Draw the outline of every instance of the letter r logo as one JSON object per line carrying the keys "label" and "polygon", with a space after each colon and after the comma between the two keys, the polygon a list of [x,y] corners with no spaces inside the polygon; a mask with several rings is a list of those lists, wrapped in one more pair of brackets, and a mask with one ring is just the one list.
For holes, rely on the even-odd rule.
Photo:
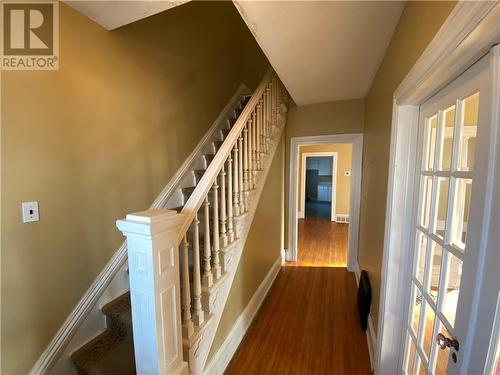
{"label": "letter r logo", "polygon": [[53,55],[54,38],[53,25],[54,21],[53,16],[53,4],[47,3],[35,3],[31,4],[21,3],[9,3],[3,5],[3,51],[4,55]]}

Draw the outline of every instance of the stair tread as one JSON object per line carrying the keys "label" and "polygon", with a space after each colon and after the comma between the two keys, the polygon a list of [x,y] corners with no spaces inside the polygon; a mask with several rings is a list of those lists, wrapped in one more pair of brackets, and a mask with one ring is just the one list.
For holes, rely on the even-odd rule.
{"label": "stair tread", "polygon": [[103,313],[109,316],[115,316],[125,312],[130,312],[131,304],[130,297],[130,293],[126,292],[105,305],[102,309]]}
{"label": "stair tread", "polygon": [[111,350],[97,363],[93,366],[92,370],[93,370],[92,374],[106,375],[111,374],[118,374],[129,375],[136,374],[134,352],[133,345],[129,342],[122,342]]}
{"label": "stair tread", "polygon": [[134,350],[132,341],[116,334],[111,331],[107,330],[90,341],[70,356],[76,365],[80,373],[87,374],[110,374],[114,373],[125,374],[135,374],[135,363]]}

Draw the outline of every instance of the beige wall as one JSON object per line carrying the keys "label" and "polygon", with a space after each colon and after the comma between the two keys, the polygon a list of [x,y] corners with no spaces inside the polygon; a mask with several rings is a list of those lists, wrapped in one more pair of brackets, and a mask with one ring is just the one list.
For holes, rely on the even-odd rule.
{"label": "beige wall", "polygon": [[392,112],[392,100],[394,91],[432,39],[454,6],[455,2],[407,2],[385,56],[380,66],[366,99],[366,112],[365,119],[360,231],[359,256],[360,268],[368,271],[372,286],[373,296],[372,317],[376,325],[378,318],[380,282],[383,250],[385,215],[390,144],[390,136]]}
{"label": "beige wall", "polygon": [[[347,100],[308,105],[299,107],[292,107],[289,112],[286,130],[285,179],[286,183],[285,196],[285,217],[288,218],[288,200],[290,180],[290,142],[292,137],[358,133],[363,133],[365,110],[365,103],[364,99]],[[285,249],[289,249],[288,238],[288,219],[285,222]]]}
{"label": "beige wall", "polygon": [[221,346],[230,331],[272,266],[280,256],[280,251],[283,245],[283,239],[284,219],[283,215],[284,197],[284,137],[282,137],[271,166],[257,209],[230,292],[209,356],[207,364]]}
{"label": "beige wall", "polygon": [[304,211],[304,202],[302,199],[302,180],[304,176],[302,174],[302,158],[304,153],[327,152],[337,152],[337,170],[333,172],[336,173],[336,198],[336,214],[349,214],[350,196],[350,187],[351,177],[343,175],[345,171],[351,171],[352,151],[352,144],[332,144],[330,145],[321,145],[301,146],[299,149],[299,169],[298,192],[299,200],[298,211]]}
{"label": "beige wall", "polygon": [[[62,3],[60,7],[60,71],[2,71],[1,89],[2,93],[2,228],[2,287],[1,294],[2,374],[26,374],[62,323],[109,259],[123,239],[114,222],[128,213],[146,209],[189,154],[242,82],[252,88],[256,86],[267,69],[268,63],[231,2],[192,2],[111,32],[107,31]],[[21,201],[38,200],[40,205],[40,222],[21,225]],[[251,268],[262,264],[262,271],[278,255],[247,252]],[[246,283],[246,296],[252,287]]]}

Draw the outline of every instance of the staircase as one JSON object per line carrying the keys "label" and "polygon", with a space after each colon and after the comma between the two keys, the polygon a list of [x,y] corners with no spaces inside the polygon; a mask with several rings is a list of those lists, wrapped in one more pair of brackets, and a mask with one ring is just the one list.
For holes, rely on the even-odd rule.
{"label": "staircase", "polygon": [[233,116],[209,133],[197,156],[183,174],[176,176],[153,206],[159,208],[128,215],[126,219],[118,221],[117,225],[127,238],[130,290],[103,307],[102,312],[106,318],[106,330],[72,354],[71,358],[79,374],[202,374],[211,345],[213,341],[267,174],[286,121],[286,97],[278,78],[269,70],[251,97],[247,95],[241,98],[233,112]]}

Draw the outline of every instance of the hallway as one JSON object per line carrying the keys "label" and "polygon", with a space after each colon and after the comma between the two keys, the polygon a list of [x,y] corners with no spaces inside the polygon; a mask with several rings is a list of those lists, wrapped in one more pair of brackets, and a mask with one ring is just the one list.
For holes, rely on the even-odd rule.
{"label": "hallway", "polygon": [[225,375],[254,374],[301,374],[370,374],[371,370],[367,342],[365,332],[360,329],[357,306],[357,288],[354,274],[346,271],[348,224],[343,224],[311,218],[299,221],[299,261],[285,263],[270,290],[264,302],[226,371]]}
{"label": "hallway", "polygon": [[357,311],[355,276],[344,268],[310,267],[283,267],[277,277],[268,295],[226,371],[225,375],[256,374],[295,374],[299,375],[314,374],[371,374],[366,336],[359,326]]}

